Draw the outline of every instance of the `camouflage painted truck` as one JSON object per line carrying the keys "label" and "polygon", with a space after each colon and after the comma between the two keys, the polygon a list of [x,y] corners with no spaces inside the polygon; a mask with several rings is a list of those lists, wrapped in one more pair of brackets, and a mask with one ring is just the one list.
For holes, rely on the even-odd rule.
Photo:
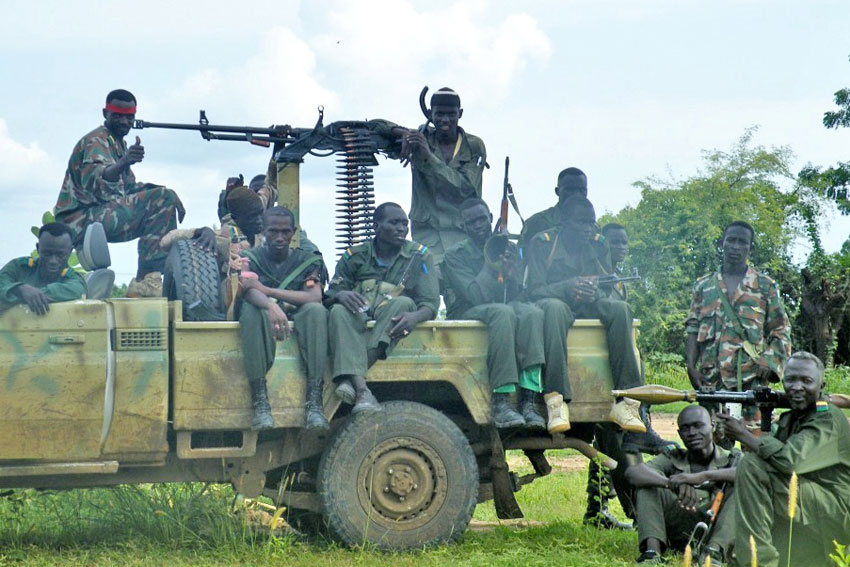
{"label": "camouflage painted truck", "polygon": [[[326,532],[351,546],[368,542],[385,549],[409,549],[454,539],[463,533],[478,502],[495,499],[497,513],[504,519],[523,515],[513,495],[521,486],[552,471],[544,451],[572,447],[591,457],[595,452],[587,443],[596,427],[615,435],[616,427],[605,423],[611,404],[611,380],[604,329],[598,321],[578,320],[568,337],[573,398],[570,408],[573,427],[569,437],[525,430],[496,431],[490,422],[485,326],[472,321],[434,321],[422,324],[402,341],[387,360],[376,363],[368,373],[369,386],[385,407],[382,412],[351,416],[325,379],[324,408],[332,430],[322,435],[303,430],[305,382],[294,339],[281,344],[267,380],[276,429],[252,433],[249,385],[243,371],[237,321],[203,321],[196,307],[220,308],[216,262],[186,242],[170,255],[172,299],[86,299],[52,305],[47,316],[38,317],[21,305],[0,313],[0,389],[0,488],[78,488],[132,483],[203,482],[229,483],[246,497],[266,496],[287,509],[285,516],[301,532]],[[278,149],[278,180],[282,202],[297,211],[298,162],[282,160]],[[519,477],[507,469],[505,450],[523,450],[535,472]],[[86,268],[98,275],[110,260],[94,243]]]}

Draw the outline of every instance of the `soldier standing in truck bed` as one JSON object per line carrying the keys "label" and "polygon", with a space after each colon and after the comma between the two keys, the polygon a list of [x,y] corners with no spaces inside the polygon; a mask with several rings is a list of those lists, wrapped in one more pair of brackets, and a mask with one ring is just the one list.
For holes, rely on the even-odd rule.
{"label": "soldier standing in truck bed", "polygon": [[[328,290],[326,303],[330,306],[329,333],[333,377],[337,384],[336,393],[344,402],[355,404],[351,412],[380,411],[380,405],[366,384],[366,371],[375,361],[386,358],[398,341],[407,336],[418,323],[434,318],[440,305],[439,288],[432,259],[426,246],[407,240],[408,218],[403,209],[395,203],[383,203],[376,208],[373,215],[375,237],[347,249],[339,260]],[[376,321],[372,329],[366,327],[370,319]]]}
{"label": "soldier standing in truck bed", "polygon": [[76,246],[81,245],[87,224],[102,222],[108,242],[122,242],[138,238],[138,269],[135,277],[128,287],[128,296],[161,296],[162,288],[161,273],[167,255],[159,247],[160,238],[183,221],[185,210],[175,191],[162,186],[137,182],[130,166],[144,160],[144,150],[137,135],[135,144],[128,147],[124,139],[131,129],[136,110],[136,98],[127,90],[115,90],[108,93],[103,111],[105,122],[78,141],[73,150],[55,208],[56,219],[69,225],[74,232]]}
{"label": "soldier standing in truck bed", "polygon": [[461,221],[460,204],[468,198],[480,198],[482,194],[482,173],[486,163],[486,147],[481,139],[464,131],[457,123],[463,114],[459,94],[444,86],[431,96],[431,120],[436,128],[423,131],[405,128],[384,120],[370,120],[370,128],[388,137],[398,137],[401,142],[401,159],[410,162],[412,174],[412,194],[410,215],[412,239],[429,247],[435,263],[439,263],[448,248],[466,238]]}

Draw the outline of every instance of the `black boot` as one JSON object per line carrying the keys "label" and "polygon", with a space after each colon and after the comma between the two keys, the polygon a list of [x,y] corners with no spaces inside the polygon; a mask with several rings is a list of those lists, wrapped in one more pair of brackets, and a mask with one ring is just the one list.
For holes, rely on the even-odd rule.
{"label": "black boot", "polygon": [[496,393],[494,392],[491,397],[491,419],[496,427],[499,429],[517,427],[521,427],[525,425],[524,417],[512,407],[509,394],[505,393]]}
{"label": "black boot", "polygon": [[619,521],[608,509],[608,502],[612,496],[613,481],[609,470],[600,468],[596,462],[591,459],[588,473],[587,496],[587,507],[583,520],[583,524],[605,529],[612,529],[629,530],[633,529],[632,524]]}
{"label": "black boot", "polygon": [[274,427],[274,423],[267,395],[267,386],[265,377],[250,383],[252,403],[253,415],[251,426],[252,431],[266,430]]}
{"label": "black boot", "polygon": [[527,428],[534,429],[546,429],[546,420],[540,414],[537,409],[537,399],[540,395],[530,390],[524,388],[520,388],[519,403],[519,412],[521,413]]}
{"label": "black boot", "polygon": [[323,413],[323,402],[322,398],[323,384],[323,379],[321,378],[308,378],[306,384],[305,421],[305,428],[308,430],[320,430],[325,431],[329,429],[329,424]]}
{"label": "black boot", "polygon": [[652,427],[649,405],[641,403],[639,410],[639,414],[647,429],[646,433],[640,433],[628,432],[624,434],[623,441],[623,450],[627,452],[639,452],[648,454],[657,455],[673,449],[681,447],[676,441],[662,439]]}

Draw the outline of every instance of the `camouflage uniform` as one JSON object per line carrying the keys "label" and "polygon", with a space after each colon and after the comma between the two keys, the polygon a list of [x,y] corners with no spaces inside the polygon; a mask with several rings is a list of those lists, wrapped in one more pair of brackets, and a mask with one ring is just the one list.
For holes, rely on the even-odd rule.
{"label": "camouflage uniform", "polygon": [[[251,260],[251,269],[258,275],[260,283],[271,288],[279,288],[296,269],[298,274],[282,288],[299,292],[310,285],[325,285],[326,273],[321,255],[297,249],[290,249],[288,259],[279,267],[267,260],[267,249],[263,247],[244,251],[244,255]],[[328,329],[328,312],[321,303],[306,303],[297,307],[286,304],[280,306],[294,322],[294,332],[299,348],[299,354],[308,379],[324,378],[327,361]],[[239,308],[239,326],[245,371],[249,381],[256,381],[264,378],[274,362],[276,344],[269,321],[263,310],[243,300]]]}
{"label": "camouflage uniform", "polygon": [[[790,324],[781,301],[776,282],[749,267],[729,302],[740,323],[729,321],[720,294],[727,295],[727,289],[721,273],[717,272],[699,279],[694,288],[693,297],[686,324],[686,334],[696,334],[700,350],[698,369],[706,385],[737,390],[739,363],[742,389],[749,389],[753,384],[759,366],[767,366],[781,379],[785,362],[791,353]],[[747,337],[741,337],[735,327],[742,327]]]}
{"label": "camouflage uniform", "polygon": [[789,536],[788,494],[791,471],[798,474],[798,496],[792,547],[792,565],[831,565],[828,554],[833,551],[832,539],[846,545],[850,533],[850,425],[841,410],[821,400],[816,405],[802,412],[789,411],[781,415],[775,432],[761,436],[757,452],[745,454],[738,466],[736,474],[736,553],[740,565],[750,565],[749,535],[755,539],[759,567],[773,567],[785,564]]}
{"label": "camouflage uniform", "polygon": [[[637,488],[636,493],[636,515],[638,535],[641,544],[650,538],[655,538],[673,549],[684,549],[686,543],[697,522],[706,520],[702,513],[709,509],[720,487],[714,482],[705,487],[701,486],[695,490],[699,498],[697,514],[680,508],[676,494],[668,488]],[[692,473],[704,470],[716,470],[726,468],[741,456],[738,450],[728,451],[715,444],[715,449],[709,464],[704,469],[695,469],[689,460],[687,450],[679,448],[674,449],[649,461],[646,466],[667,477],[682,473]],[[711,536],[706,545],[725,554],[735,539],[735,503],[731,489],[727,488],[724,492],[724,503]]]}
{"label": "camouflage uniform", "polygon": [[[528,244],[527,258],[528,264],[528,291],[531,299],[536,300],[545,313],[544,332],[546,336],[545,350],[547,363],[544,376],[548,392],[550,384],[560,383],[565,401],[571,396],[566,363],[567,357],[566,336],[569,328],[577,318],[600,319],[606,329],[610,364],[614,387],[619,390],[643,385],[643,380],[635,353],[633,337],[633,319],[631,309],[627,303],[611,297],[604,288],[599,288],[599,298],[588,304],[575,303],[569,298],[567,280],[581,276],[607,275],[612,271],[608,249],[601,235],[583,247],[578,255],[568,252],[561,243],[561,227],[556,227],[537,234]],[[553,361],[564,361],[557,364]]]}
{"label": "camouflage uniform", "polygon": [[508,280],[500,284],[494,271],[484,269],[485,259],[483,251],[469,238],[449,248],[444,258],[441,271],[443,275],[448,319],[472,319],[484,322],[488,328],[488,344],[487,363],[491,389],[496,389],[509,384],[517,384],[519,380],[519,371],[540,366],[544,363],[544,336],[543,327],[544,313],[540,308],[532,304],[516,301],[521,291],[519,283]]}
{"label": "camouflage uniform", "polygon": [[55,302],[69,301],[81,298],[86,291],[85,282],[81,276],[72,269],[67,268],[63,271],[57,281],[48,283],[42,280],[38,272],[38,260],[30,257],[23,257],[10,260],[0,271],[0,311],[23,302],[13,291],[23,284],[29,285],[39,289]]}
{"label": "camouflage uniform", "polygon": [[[412,177],[412,194],[410,214],[412,238],[428,247],[436,263],[440,262],[447,249],[466,238],[461,221],[460,205],[465,199],[482,196],[482,174],[486,161],[486,149],[482,140],[458,127],[458,139],[452,159],[447,164],[442,160],[434,129],[430,129],[424,134],[434,158],[426,160],[414,156],[411,163]],[[398,125],[382,120],[371,120],[369,127],[382,136],[391,137],[391,130]]]}
{"label": "camouflage uniform", "polygon": [[103,178],[104,170],[118,161],[128,149],[123,139],[116,139],[105,126],[100,126],[84,136],[73,149],[55,208],[56,220],[68,224],[75,233],[75,246],[81,245],[86,225],[96,222],[102,222],[109,242],[122,242],[138,238],[139,267],[151,271],[160,271],[166,255],[159,247],[160,238],[177,226],[175,217],[177,197],[173,191],[162,186],[137,183],[131,170],[127,168],[116,182],[110,182]]}
{"label": "camouflage uniform", "polygon": [[[430,309],[433,317],[439,308],[439,286],[434,271],[432,258],[426,246],[407,240],[402,246],[400,253],[389,266],[379,264],[374,248],[374,238],[345,251],[338,262],[334,276],[327,291],[327,303],[331,304],[329,322],[330,348],[334,378],[345,375],[365,376],[368,369],[367,351],[377,348],[379,357],[384,360],[398,341],[389,336],[389,331],[394,324],[390,319],[404,312],[412,312],[424,307]],[[369,312],[352,314],[345,306],[335,302],[335,295],[342,290],[357,291],[365,296],[370,303]],[[389,295],[397,290],[397,285],[405,277],[400,295],[395,296]],[[371,331],[365,324],[371,317],[376,321]]]}

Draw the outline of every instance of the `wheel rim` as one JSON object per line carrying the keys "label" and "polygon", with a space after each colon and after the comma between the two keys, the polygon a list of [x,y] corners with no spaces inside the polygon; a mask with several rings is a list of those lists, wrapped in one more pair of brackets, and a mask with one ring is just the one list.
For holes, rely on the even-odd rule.
{"label": "wheel rim", "polygon": [[373,448],[362,462],[358,475],[358,497],[361,505],[371,520],[387,528],[401,531],[418,528],[431,520],[445,503],[447,485],[446,470],[441,458],[429,445],[415,438],[403,437],[385,441]]}

